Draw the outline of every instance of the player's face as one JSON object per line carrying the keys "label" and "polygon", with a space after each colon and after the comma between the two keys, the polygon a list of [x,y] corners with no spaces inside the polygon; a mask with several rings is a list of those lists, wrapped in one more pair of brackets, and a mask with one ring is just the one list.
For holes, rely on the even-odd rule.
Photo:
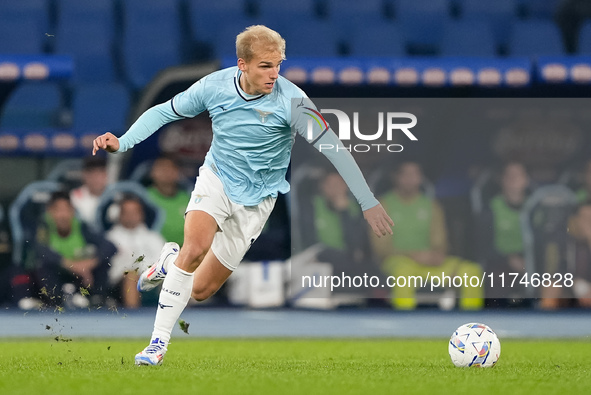
{"label": "player's face", "polygon": [[261,51],[255,51],[255,56],[248,62],[241,58],[238,61],[238,66],[242,72],[240,84],[245,93],[253,95],[268,94],[272,92],[275,83],[279,75],[280,66],[283,60],[280,51],[259,50]]}

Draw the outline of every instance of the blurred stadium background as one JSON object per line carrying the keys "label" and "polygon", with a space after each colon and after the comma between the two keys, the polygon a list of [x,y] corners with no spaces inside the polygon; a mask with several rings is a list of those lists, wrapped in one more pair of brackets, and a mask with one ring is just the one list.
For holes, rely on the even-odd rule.
{"label": "blurred stadium background", "polygon": [[[310,97],[493,98],[588,98],[591,84],[591,1],[578,0],[304,0],[288,2],[265,0],[109,0],[0,0],[0,224],[0,268],[21,266],[27,227],[31,227],[38,215],[50,192],[62,184],[69,188],[80,186],[82,159],[90,153],[93,137],[108,130],[120,136],[142,111],[173,96],[209,72],[235,64],[234,37],[247,26],[262,23],[280,32],[287,41],[287,58],[280,72],[305,90]],[[472,223],[479,210],[479,196],[494,194],[497,168],[507,160],[522,159],[538,185],[562,185],[573,194],[584,188],[585,163],[591,158],[591,132],[584,128],[568,134],[560,128],[544,132],[544,139],[529,134],[518,148],[502,143],[501,131],[480,143],[457,150],[436,140],[413,158],[421,164],[433,192],[445,211],[451,251],[455,255],[475,260]],[[150,165],[160,154],[173,155],[181,166],[183,188],[190,187],[211,140],[211,127],[205,115],[171,124],[126,155],[108,157],[108,173],[111,184],[119,185],[123,193],[147,186]],[[288,202],[281,198],[267,230],[246,257],[252,261],[285,261],[292,253]],[[246,297],[248,290],[238,289],[222,291],[210,305],[294,306],[285,293],[269,302]],[[565,224],[575,205],[570,195],[565,198],[558,224]],[[361,305],[390,307],[386,298]],[[278,274],[279,290],[283,289],[284,276]],[[6,298],[3,303],[12,307],[16,301]],[[484,136],[475,130],[472,142]],[[524,303],[521,308],[537,307],[536,303]],[[107,222],[104,211],[96,222]],[[119,183],[129,179],[135,186]],[[578,306],[576,300],[564,306]],[[372,174],[371,165],[363,170]],[[535,156],[529,151],[536,145]]]}

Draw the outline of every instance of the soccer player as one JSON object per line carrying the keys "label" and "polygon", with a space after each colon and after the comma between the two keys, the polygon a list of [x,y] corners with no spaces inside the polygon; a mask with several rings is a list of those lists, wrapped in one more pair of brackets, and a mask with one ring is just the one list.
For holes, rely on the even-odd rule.
{"label": "soccer player", "polygon": [[135,363],[141,365],[160,365],[166,352],[172,330],[191,296],[201,302],[214,294],[233,272],[250,246],[259,235],[273,208],[278,193],[287,193],[290,187],[285,178],[296,131],[317,148],[322,144],[331,144],[343,149],[323,151],[344,179],[361,206],[365,218],[378,237],[392,234],[393,222],[369,189],[358,166],[329,127],[314,123],[312,133],[308,132],[308,113],[316,108],[302,90],[278,74],[282,62],[285,58],[285,41],[278,33],[262,25],[249,27],[236,38],[237,65],[210,74],[170,100],[148,109],[120,139],[108,132],[93,141],[93,155],[101,148],[109,152],[125,152],[169,122],[195,116],[207,109],[212,120],[213,140],[196,182],[185,216],[183,249],[174,243],[166,243],[158,261],[139,277],[138,289],[144,291],[162,284],[151,343],[135,356]]}

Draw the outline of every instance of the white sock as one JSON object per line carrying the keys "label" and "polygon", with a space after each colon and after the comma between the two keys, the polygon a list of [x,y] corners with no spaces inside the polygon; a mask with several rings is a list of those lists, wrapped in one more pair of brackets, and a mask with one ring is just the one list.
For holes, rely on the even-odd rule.
{"label": "white sock", "polygon": [[171,334],[171,332],[180,316],[187,304],[191,295],[194,273],[187,272],[179,268],[174,263],[169,265],[168,272],[163,282],[160,294],[154,326],[154,330],[152,334],[152,339],[158,338],[168,344]]}

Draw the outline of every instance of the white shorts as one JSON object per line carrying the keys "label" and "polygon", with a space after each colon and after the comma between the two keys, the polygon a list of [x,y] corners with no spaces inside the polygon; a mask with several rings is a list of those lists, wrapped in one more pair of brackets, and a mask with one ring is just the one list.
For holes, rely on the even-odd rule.
{"label": "white shorts", "polygon": [[222,182],[208,167],[201,166],[186,212],[193,211],[202,211],[211,215],[218,224],[219,230],[215,235],[212,243],[211,250],[223,265],[230,270],[235,270],[250,247],[258,237],[273,209],[276,199],[270,196],[266,198],[257,206],[245,206],[232,202],[225,193]]}

